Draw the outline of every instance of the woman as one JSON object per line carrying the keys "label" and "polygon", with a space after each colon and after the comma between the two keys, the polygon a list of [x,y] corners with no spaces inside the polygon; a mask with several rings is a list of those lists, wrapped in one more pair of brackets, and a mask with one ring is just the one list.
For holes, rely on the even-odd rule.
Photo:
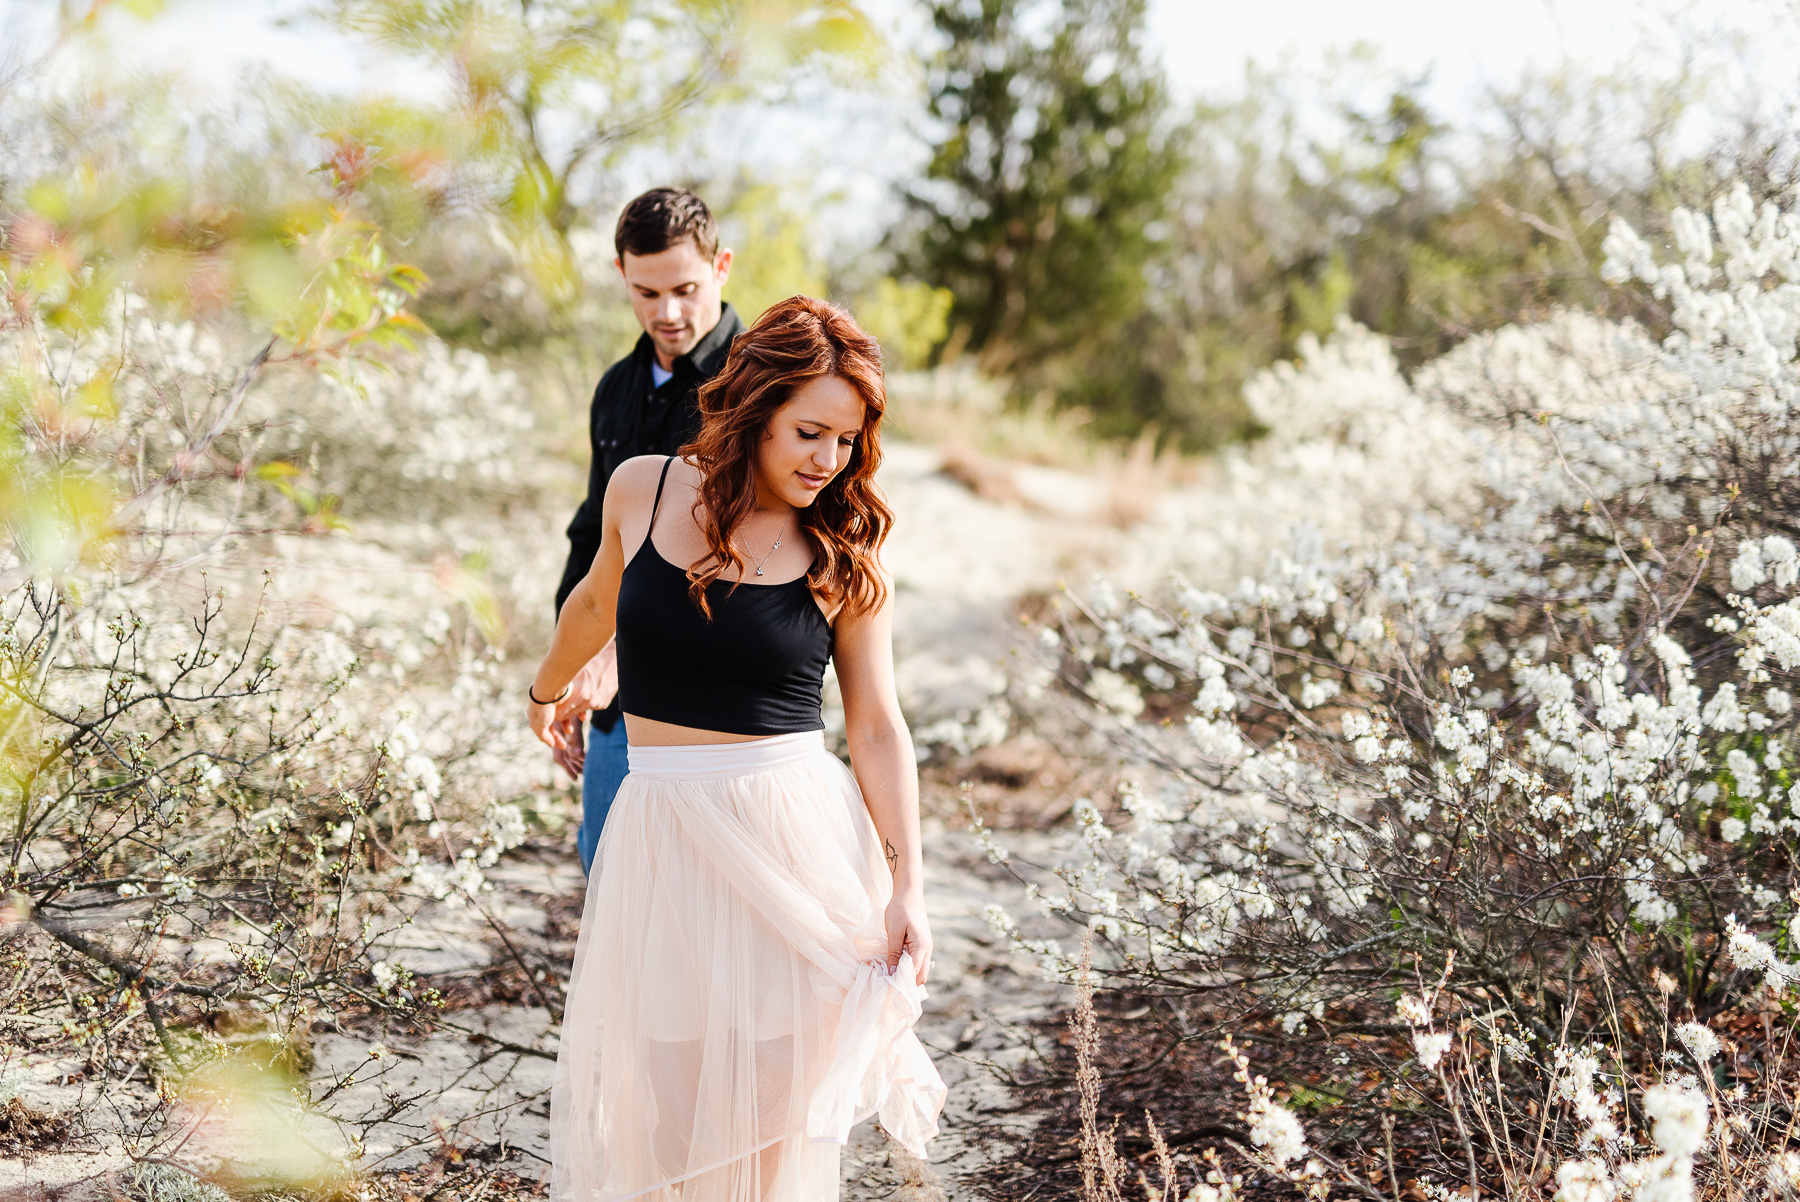
{"label": "woman", "polygon": [[[724,370],[700,392],[702,431],[678,459],[638,458],[619,466],[605,495],[602,549],[567,604],[531,688],[531,726],[555,748],[557,704],[575,673],[615,634],[631,768],[600,838],[571,979],[552,1105],[552,1197],[577,1202],[612,1202],[655,1192],[687,1202],[816,1202],[838,1196],[838,1151],[853,1124],[873,1114],[915,1156],[934,1132],[945,1088],[911,1028],[920,1014],[932,947],[923,901],[914,750],[895,698],[891,654],[891,587],[877,556],[893,517],[874,486],[884,396],[878,345],[839,308],[798,296],[776,305],[734,343]],[[822,744],[821,685],[827,658],[836,661],[854,777]]]}

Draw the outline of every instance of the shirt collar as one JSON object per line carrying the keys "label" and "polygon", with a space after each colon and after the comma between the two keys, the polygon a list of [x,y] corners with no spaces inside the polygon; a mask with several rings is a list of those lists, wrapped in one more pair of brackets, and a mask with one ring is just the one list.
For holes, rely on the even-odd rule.
{"label": "shirt collar", "polygon": [[[675,374],[692,373],[708,379],[721,368],[732,341],[745,327],[729,301],[722,304],[720,320],[691,350],[673,360],[672,369]],[[648,333],[642,333],[633,351],[647,367],[654,362],[654,348]]]}

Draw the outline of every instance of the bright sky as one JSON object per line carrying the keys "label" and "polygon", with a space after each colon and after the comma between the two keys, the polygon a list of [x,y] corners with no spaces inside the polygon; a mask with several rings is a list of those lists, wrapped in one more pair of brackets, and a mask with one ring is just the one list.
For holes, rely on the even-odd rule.
{"label": "bright sky", "polygon": [[[1385,63],[1405,76],[1428,72],[1452,94],[1468,86],[1504,82],[1529,65],[1547,67],[1566,57],[1601,69],[1641,48],[1634,32],[1649,10],[1680,11],[1752,30],[1763,24],[1800,23],[1794,7],[1779,0],[1510,0],[1506,3],[1430,0],[1150,0],[1153,43],[1164,47],[1171,78],[1188,94],[1229,90],[1241,76],[1243,63],[1252,57],[1267,66],[1318,62],[1328,50],[1366,42],[1378,48]],[[277,28],[277,18],[303,9],[295,0],[170,0],[165,16],[147,25],[121,20],[114,43],[121,62],[171,65],[223,81],[248,64],[265,63],[327,88],[349,90],[372,83],[393,91],[419,86],[420,80],[394,75],[389,65],[375,65],[352,45],[311,25]],[[0,36],[42,29],[54,8],[51,0],[0,0]],[[870,0],[868,7],[879,15],[898,16],[909,7],[907,0]]]}
{"label": "bright sky", "polygon": [[1232,0],[1150,0],[1151,26],[1173,80],[1187,95],[1230,93],[1250,58],[1264,68],[1309,70],[1359,43],[1371,48],[1391,78],[1425,82],[1425,97],[1434,111],[1454,124],[1483,109],[1482,98],[1529,75],[1570,67],[1587,76],[1637,69],[1667,78],[1685,58],[1687,69],[1720,85],[1718,102],[1735,108],[1748,102],[1766,109],[1795,99],[1800,72],[1800,3],[1795,0],[1403,0],[1275,0],[1258,4]]}
{"label": "bright sky", "polygon": [[[1632,49],[1631,31],[1647,10],[1642,0],[1513,0],[1509,3],[1432,0],[1283,0],[1253,4],[1237,0],[1151,0],[1151,24],[1157,42],[1165,47],[1169,74],[1187,89],[1211,91],[1232,86],[1249,57],[1271,67],[1290,61],[1317,62],[1325,50],[1367,43],[1379,49],[1383,60],[1406,77],[1430,70],[1436,80],[1458,86],[1489,84],[1511,79],[1527,66],[1549,67],[1567,56],[1602,69]],[[1759,0],[1708,0],[1716,8],[1766,8]]]}
{"label": "bright sky", "polygon": [[[1372,48],[1389,79],[1428,80],[1427,98],[1453,122],[1476,109],[1483,92],[1512,83],[1525,71],[1568,64],[1602,72],[1626,59],[1674,61],[1690,42],[1672,31],[1729,28],[1744,37],[1743,67],[1728,67],[1759,95],[1792,94],[1800,71],[1800,0],[1290,0],[1150,0],[1151,44],[1162,47],[1171,79],[1184,97],[1234,93],[1249,59],[1280,76],[1310,76],[1334,54],[1362,44]],[[375,60],[355,44],[308,23],[282,27],[278,18],[304,10],[302,0],[169,0],[167,13],[147,24],[123,18],[115,23],[111,50],[118,64],[179,70],[206,89],[224,93],[249,69],[267,68],[335,92],[374,88],[404,95],[429,95],[435,81],[417,69]],[[873,211],[861,202],[888,196],[889,182],[914,171],[923,157],[908,100],[867,96],[732,119],[709,141],[758,171],[804,176],[816,190],[850,195],[852,210]],[[0,52],[41,40],[55,6],[49,0],[0,0]],[[869,10],[892,27],[901,45],[916,44],[923,21],[917,0],[864,0]],[[648,163],[644,170],[662,174],[667,164]]]}

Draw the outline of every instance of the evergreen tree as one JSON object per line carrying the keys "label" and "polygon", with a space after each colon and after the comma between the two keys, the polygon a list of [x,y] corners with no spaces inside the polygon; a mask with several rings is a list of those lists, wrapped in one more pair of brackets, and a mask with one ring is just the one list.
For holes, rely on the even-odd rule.
{"label": "evergreen tree", "polygon": [[1144,344],[1157,333],[1146,309],[1147,276],[1166,245],[1170,198],[1185,165],[1185,147],[1160,69],[1143,45],[1145,0],[935,0],[930,14],[948,44],[932,66],[929,111],[945,127],[922,182],[905,193],[912,219],[897,250],[907,271],[954,294],[948,348],[975,352],[984,368],[1010,377],[1024,396],[1048,391],[1063,403],[1084,404],[1095,411],[1102,429],[1122,433],[1167,418],[1171,382]]}

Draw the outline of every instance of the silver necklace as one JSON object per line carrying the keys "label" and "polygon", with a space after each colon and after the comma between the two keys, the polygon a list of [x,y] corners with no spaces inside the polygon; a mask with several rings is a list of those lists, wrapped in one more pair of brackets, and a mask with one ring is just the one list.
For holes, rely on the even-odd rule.
{"label": "silver necklace", "polygon": [[789,514],[768,553],[754,565],[754,574],[759,577],[764,575],[764,566],[781,545],[793,515],[791,507]]}

